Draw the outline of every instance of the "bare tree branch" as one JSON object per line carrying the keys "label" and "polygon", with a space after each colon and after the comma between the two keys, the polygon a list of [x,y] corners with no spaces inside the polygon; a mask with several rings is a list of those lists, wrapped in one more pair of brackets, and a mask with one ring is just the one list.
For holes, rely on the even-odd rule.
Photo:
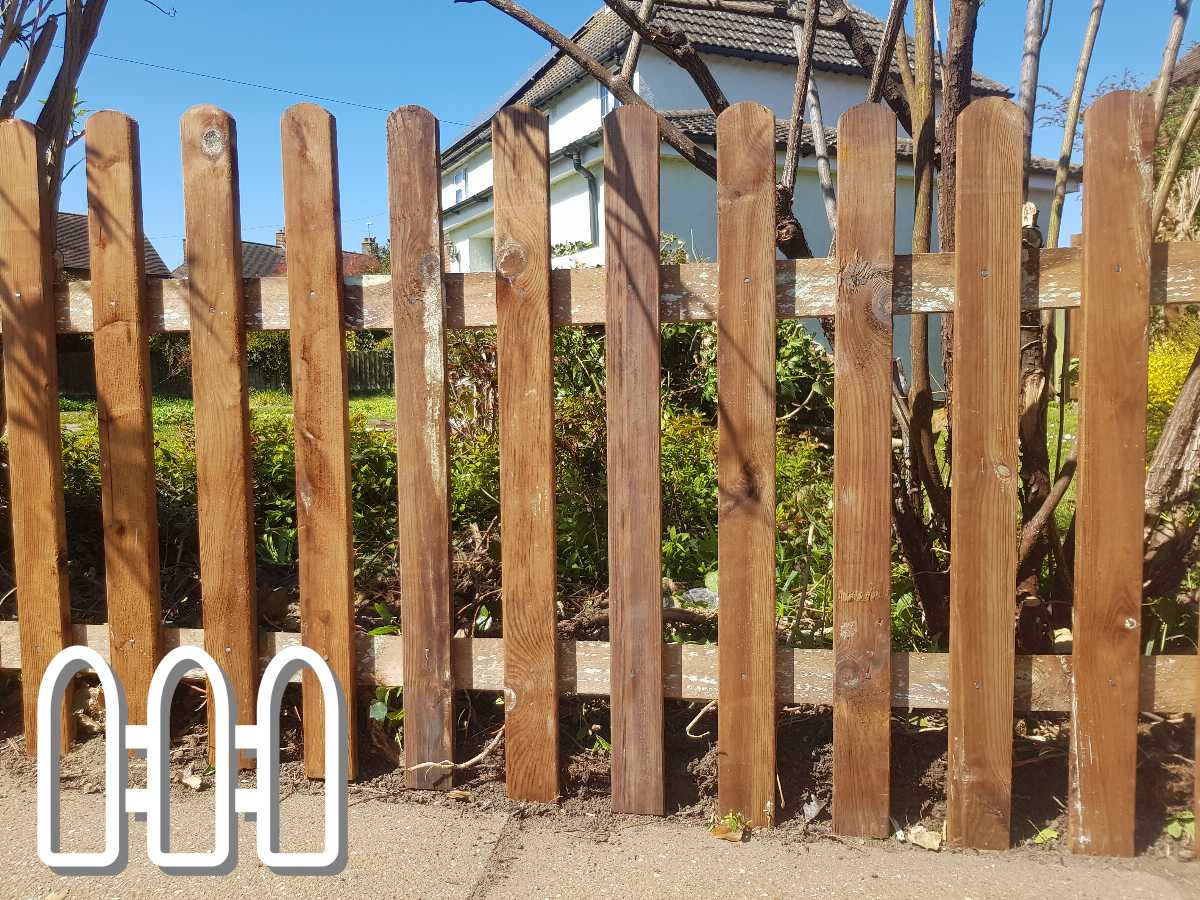
{"label": "bare tree branch", "polygon": [[575,42],[516,3],[511,0],[453,0],[457,3],[469,3],[484,2],[519,22],[558,48],[577,63],[593,78],[608,88],[623,103],[630,105],[640,105],[652,109],[658,116],[663,139],[699,170],[712,178],[716,178],[716,160],[687,136],[677,124],[664,116],[648,104],[626,83],[615,76]]}
{"label": "bare tree branch", "polygon": [[[805,103],[811,78],[812,62],[815,43],[816,22],[820,14],[820,0],[806,0],[806,13],[804,26],[792,23],[793,38],[797,53],[797,69],[782,178],[782,186],[786,192],[793,195],[796,181],[800,141]],[[801,0],[793,0],[790,7],[796,13],[799,9]]]}
{"label": "bare tree branch", "polygon": [[836,191],[832,176],[829,150],[826,138],[818,89],[815,79],[811,79],[808,86],[808,110],[818,174],[826,216],[834,243],[836,243],[837,209]]}
{"label": "bare tree branch", "polygon": [[[910,100],[913,118],[915,201],[912,237],[913,253],[927,253],[931,250],[935,159],[934,114],[934,14],[931,0],[916,0],[914,7],[915,70],[913,92]],[[929,319],[927,315],[914,314],[910,321],[911,382],[909,394],[910,415],[914,436],[909,458],[910,475],[917,500],[922,486],[929,497],[933,511],[945,521],[949,520],[949,499],[938,462],[932,425],[933,403],[929,354]],[[908,65],[906,53],[902,70]]]}
{"label": "bare tree branch", "polygon": [[952,0],[943,73],[942,95],[942,108],[938,131],[941,151],[941,177],[939,185],[939,234],[941,251],[954,250],[954,204],[956,193],[956,125],[958,117],[971,100],[974,44],[980,0]]}
{"label": "bare tree branch", "polygon": [[1157,231],[1162,219],[1170,193],[1182,166],[1183,160],[1192,136],[1200,119],[1200,87],[1194,91],[1191,101],[1172,146],[1158,183],[1154,197],[1151,222],[1152,233]]}
{"label": "bare tree branch", "polygon": [[1023,119],[1022,195],[1028,200],[1028,176],[1035,115],[1041,52],[1048,29],[1053,8],[1052,0],[1047,11],[1045,0],[1028,0],[1027,7],[1018,96],[1018,103]]}
{"label": "bare tree branch", "polygon": [[1154,98],[1156,122],[1155,130],[1156,134],[1162,122],[1166,107],[1166,102],[1170,91],[1177,59],[1190,9],[1191,0],[1175,0],[1174,10],[1167,40],[1164,46],[1160,74],[1155,84]]}
{"label": "bare tree branch", "polygon": [[607,6],[633,30],[632,40],[642,38],[674,62],[690,76],[715,114],[720,115],[730,104],[707,64],[696,50],[687,34],[681,30],[667,26],[655,25],[641,20],[640,16],[633,13],[623,0],[604,0]]}
{"label": "bare tree branch", "polygon": [[12,117],[20,106],[25,102],[45,63],[57,32],[57,18],[50,18],[41,27],[31,45],[25,61],[18,75],[9,84],[0,103],[0,119]]}
{"label": "bare tree branch", "polygon": [[879,101],[885,80],[890,76],[890,65],[895,52],[898,37],[907,7],[907,0],[892,0],[881,43],[872,72],[866,99],[871,104]]}
{"label": "bare tree branch", "polygon": [[1018,569],[1025,567],[1028,563],[1053,516],[1055,510],[1065,496],[1076,470],[1078,459],[1078,446],[1076,445],[1065,460],[1054,484],[1038,510],[1022,527],[1018,556]]}
{"label": "bare tree branch", "polygon": [[[867,72],[873,72],[876,65],[877,49],[867,37],[845,0],[826,0],[835,16],[839,18],[838,24],[832,29],[842,35],[859,65]],[[901,87],[893,80],[889,79],[882,82],[882,97],[897,115],[901,126],[907,134],[912,134],[911,112]]]}
{"label": "bare tree branch", "polygon": [[[642,34],[636,29],[630,40],[619,76],[628,85],[633,86],[633,79],[639,59],[642,46]],[[639,22],[648,23],[652,19],[656,0],[642,0],[642,4],[639,10],[638,16]]]}
{"label": "bare tree branch", "polygon": [[62,62],[50,92],[36,123],[47,139],[47,176],[49,180],[49,197],[52,207],[57,209],[61,191],[65,150],[71,125],[75,115],[75,95],[82,69],[97,35],[108,0],[67,0]]}
{"label": "bare tree branch", "polygon": [[1061,219],[1085,85],[1104,6],[1106,0],[1093,0],[1073,83],[1067,106],[1062,145],[1056,169],[1055,188],[1047,230],[1047,247],[1059,246]]}

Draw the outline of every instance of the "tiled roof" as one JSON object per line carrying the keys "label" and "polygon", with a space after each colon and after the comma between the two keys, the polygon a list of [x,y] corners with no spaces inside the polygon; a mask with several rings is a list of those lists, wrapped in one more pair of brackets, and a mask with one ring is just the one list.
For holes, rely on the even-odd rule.
{"label": "tiled roof", "polygon": [[1200,82],[1200,43],[1194,44],[1189,51],[1178,60],[1172,80],[1172,86],[1191,86]]}
{"label": "tiled roof", "polygon": [[[277,245],[243,241],[241,245],[242,251],[242,269],[244,278],[256,278],[287,274],[286,251]],[[362,253],[342,250],[343,274],[347,276],[358,276],[378,269],[378,262]],[[187,278],[187,265],[185,261],[170,274],[176,278]]]}
{"label": "tiled roof", "polygon": [[[780,63],[795,63],[797,59],[790,22],[723,11],[662,6],[655,11],[654,22],[677,28],[687,33],[696,47],[703,52]],[[443,153],[443,164],[448,165],[490,140],[490,120],[497,110],[512,103],[523,102],[537,106],[586,77],[583,69],[571,59],[559,53],[552,53]],[[622,56],[631,34],[629,27],[606,6],[593,15],[572,38],[602,63],[612,63]],[[841,34],[818,29],[814,46],[814,67],[819,70],[866,76]],[[882,40],[883,22],[853,7],[853,13],[868,39],[877,46]],[[974,90],[980,94],[1009,94],[1004,85],[976,74],[973,79]],[[639,0],[625,0],[633,9],[640,6]]]}
{"label": "tiled roof", "polygon": [[[90,258],[87,215],[82,214],[58,212],[56,232],[57,248],[64,269],[85,272],[90,270]],[[171,273],[150,241],[144,239],[144,250],[145,272],[148,277],[170,277]]]}

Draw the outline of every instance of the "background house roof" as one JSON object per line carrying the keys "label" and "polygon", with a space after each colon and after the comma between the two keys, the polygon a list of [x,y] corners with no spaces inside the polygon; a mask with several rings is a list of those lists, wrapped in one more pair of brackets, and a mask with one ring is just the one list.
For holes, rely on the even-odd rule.
{"label": "background house roof", "polygon": [[[241,241],[243,278],[258,278],[287,274],[286,251],[276,243],[269,244]],[[379,270],[380,265],[378,260],[364,253],[342,250],[343,276],[356,276]],[[186,278],[188,273],[186,260],[169,274],[176,278]]]}
{"label": "background house roof", "polygon": [[[790,22],[723,11],[662,6],[656,9],[653,22],[678,28],[688,34],[696,48],[707,53],[778,63],[795,63],[797,59]],[[537,106],[588,76],[576,62],[556,51],[546,56],[442,154],[445,167],[490,141],[490,120],[499,109],[518,101]],[[609,7],[602,7],[574,34],[573,39],[602,63],[610,63],[622,56],[632,31]],[[841,33],[818,29],[815,40],[813,65],[816,70],[865,75]],[[878,47],[882,39],[883,22],[855,8],[852,12],[870,42]],[[1006,86],[977,74],[972,79],[977,94],[1010,95]],[[641,6],[639,0],[621,0],[635,9]],[[909,41],[910,57],[914,47]],[[899,72],[893,61],[892,71]]]}
{"label": "background house roof", "polygon": [[1184,55],[1178,61],[1172,79],[1172,86],[1190,86],[1200,83],[1200,43],[1197,43]]}
{"label": "background house roof", "polygon": [[[81,214],[59,212],[56,225],[57,250],[63,269],[84,272],[90,271],[90,258],[87,215]],[[171,273],[157,251],[148,239],[144,239],[144,250],[145,272],[148,277],[169,277]]]}

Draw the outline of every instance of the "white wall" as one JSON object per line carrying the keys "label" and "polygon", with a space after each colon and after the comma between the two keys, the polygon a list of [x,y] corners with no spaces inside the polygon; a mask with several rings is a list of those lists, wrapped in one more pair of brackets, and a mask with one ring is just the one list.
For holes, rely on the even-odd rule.
{"label": "white wall", "polygon": [[[704,58],[728,99],[733,103],[750,100],[763,104],[781,118],[790,117],[795,75],[795,65],[762,62],[705,54]],[[690,77],[679,67],[653,48],[643,50],[639,66],[638,93],[660,110],[707,109],[708,104]],[[864,100],[867,84],[865,78],[816,70],[815,75],[826,127],[834,127],[839,116],[848,108]]]}

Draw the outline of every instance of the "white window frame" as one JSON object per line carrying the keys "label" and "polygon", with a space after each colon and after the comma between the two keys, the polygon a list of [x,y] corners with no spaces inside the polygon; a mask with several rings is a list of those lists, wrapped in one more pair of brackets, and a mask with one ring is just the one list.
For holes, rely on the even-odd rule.
{"label": "white window frame", "polygon": [[452,179],[452,184],[454,192],[454,204],[460,203],[466,200],[469,196],[467,167],[464,166],[454,172]]}

